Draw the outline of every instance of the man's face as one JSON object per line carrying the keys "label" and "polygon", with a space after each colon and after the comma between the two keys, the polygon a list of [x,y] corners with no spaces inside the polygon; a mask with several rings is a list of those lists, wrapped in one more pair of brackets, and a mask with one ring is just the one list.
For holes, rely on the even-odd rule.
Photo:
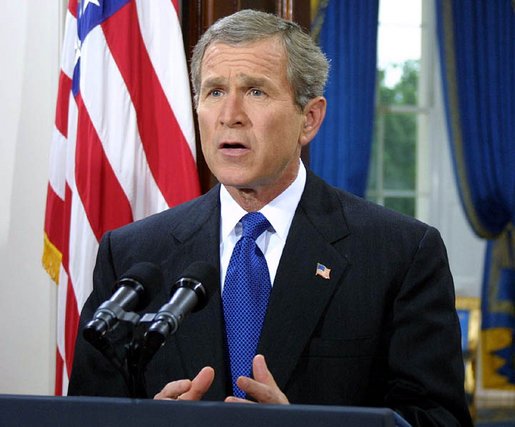
{"label": "man's face", "polygon": [[279,194],[295,179],[298,169],[301,146],[308,143],[302,136],[305,119],[303,112],[295,105],[293,92],[287,80],[286,69],[287,60],[283,45],[275,38],[268,38],[256,42],[234,46],[215,42],[206,49],[202,62],[200,95],[197,109],[203,154],[211,171],[223,185],[240,189],[265,190]]}

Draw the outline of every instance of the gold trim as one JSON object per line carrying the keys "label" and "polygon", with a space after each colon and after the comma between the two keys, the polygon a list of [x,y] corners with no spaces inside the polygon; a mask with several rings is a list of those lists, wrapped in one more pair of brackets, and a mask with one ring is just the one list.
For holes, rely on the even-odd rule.
{"label": "gold trim", "polygon": [[492,389],[510,391],[515,391],[515,385],[510,383],[506,377],[497,372],[500,368],[506,364],[506,360],[501,357],[496,355],[495,352],[504,348],[510,345],[512,340],[512,330],[508,328],[490,328],[482,331],[481,336],[482,379],[484,389]]}
{"label": "gold trim", "polygon": [[319,44],[320,33],[324,22],[326,10],[328,6],[330,0],[311,0],[311,20],[312,18],[311,27],[311,36],[316,43]]}
{"label": "gold trim", "polygon": [[479,310],[481,302],[479,297],[473,297],[457,296],[456,299],[456,308],[460,310]]}
{"label": "gold trim", "polygon": [[474,397],[476,388],[477,356],[477,351],[479,343],[480,331],[480,324],[481,316],[480,309],[481,305],[479,297],[470,297],[458,296],[456,299],[456,309],[460,311],[466,311],[468,315],[467,344],[463,353],[465,376],[464,388],[466,393],[471,414],[475,414],[476,410],[475,401]]}
{"label": "gold trim", "polygon": [[[491,258],[489,275],[486,284],[488,292],[488,312],[510,317],[514,316],[515,310],[515,301],[511,301],[499,298],[500,290],[500,278],[501,270],[506,269],[515,269],[515,235],[513,231],[513,225],[509,224],[498,238],[493,243]],[[493,389],[515,391],[515,384],[509,382],[508,378],[498,373],[499,368],[510,362],[494,353],[513,344],[513,331],[510,327],[499,326],[483,329],[481,336],[481,346],[482,368],[483,387],[486,389]]]}
{"label": "gold trim", "polygon": [[488,308],[489,312],[497,313],[501,313],[512,316],[515,314],[515,301],[499,300],[499,282],[501,271],[503,268],[515,269],[515,260],[512,255],[515,254],[515,234],[513,231],[513,225],[509,224],[499,237],[493,243],[488,281],[486,285],[488,288]]}
{"label": "gold trim", "polygon": [[57,284],[59,283],[60,268],[62,260],[62,254],[57,248],[49,239],[46,233],[44,233],[44,245],[42,259],[42,263],[44,268],[47,272],[53,281]]}
{"label": "gold trim", "polygon": [[479,297],[471,297],[457,296],[456,299],[456,309],[460,311],[467,311],[469,316],[467,336],[468,338],[468,349],[475,352],[479,341],[480,323],[480,305],[481,305]]}
{"label": "gold trim", "polygon": [[454,147],[456,167],[456,174],[458,178],[458,184],[466,216],[473,229],[480,237],[487,238],[491,238],[495,237],[481,222],[474,208],[467,173],[464,157],[463,136],[461,130],[461,122],[459,114],[459,97],[457,81],[454,35],[454,31],[452,8],[453,1],[441,1],[443,18],[444,52],[446,67],[446,73],[449,107],[449,117],[450,121],[449,125],[452,130],[452,138],[451,143]]}

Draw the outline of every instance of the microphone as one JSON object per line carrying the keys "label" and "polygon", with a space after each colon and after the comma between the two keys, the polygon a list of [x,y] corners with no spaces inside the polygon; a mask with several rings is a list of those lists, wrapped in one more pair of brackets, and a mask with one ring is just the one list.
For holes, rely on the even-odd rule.
{"label": "microphone", "polygon": [[172,296],[168,303],[162,306],[153,319],[153,322],[145,334],[144,341],[144,345],[147,357],[152,357],[155,352],[163,345],[167,337],[175,332],[186,316],[191,312],[197,311],[205,307],[210,297],[213,293],[217,285],[218,272],[214,266],[205,262],[199,261],[190,265],[184,272],[181,277],[175,284],[171,292]]}
{"label": "microphone", "polygon": [[91,321],[87,324],[83,330],[83,335],[85,339],[96,347],[101,347],[105,346],[105,337],[106,333],[114,328],[120,320],[131,322],[135,324],[139,321],[139,316],[132,311],[142,310],[150,301],[163,283],[163,277],[160,268],[155,264],[148,262],[141,262],[134,265],[122,275],[115,285],[115,291],[111,298],[100,305],[96,311]]}

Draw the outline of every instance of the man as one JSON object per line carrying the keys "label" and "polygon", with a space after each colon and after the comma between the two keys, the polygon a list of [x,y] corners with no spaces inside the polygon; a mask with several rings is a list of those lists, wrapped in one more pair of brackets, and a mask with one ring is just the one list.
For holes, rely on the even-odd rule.
{"label": "man", "polygon": [[[329,67],[323,54],[297,25],[268,14],[244,10],[215,23],[196,45],[192,61],[192,77],[203,152],[208,165],[221,184],[196,200],[106,234],[101,243],[94,275],[94,290],[83,310],[81,324],[90,319],[95,309],[111,296],[110,284],[137,261],[151,261],[162,267],[167,285],[145,311],[154,312],[169,299],[170,286],[187,266],[198,260],[208,261],[220,269],[220,288],[202,311],[192,314],[147,366],[147,392],[159,399],[207,399],[231,402],[296,403],[392,407],[414,425],[471,425],[463,394],[463,372],[458,321],[454,307],[454,290],[443,243],[436,229],[330,187],[306,169],[300,160],[301,149],[314,138],[325,116],[326,102],[322,95]],[[268,265],[264,280],[273,283],[253,360],[248,362],[247,375],[239,375],[233,357],[234,339],[232,332],[229,295],[232,291],[233,255],[240,240],[245,213],[258,211],[266,217],[266,230],[255,240]],[[121,376],[79,336],[69,394],[126,395]],[[235,309],[245,313],[246,307],[236,305]]]}

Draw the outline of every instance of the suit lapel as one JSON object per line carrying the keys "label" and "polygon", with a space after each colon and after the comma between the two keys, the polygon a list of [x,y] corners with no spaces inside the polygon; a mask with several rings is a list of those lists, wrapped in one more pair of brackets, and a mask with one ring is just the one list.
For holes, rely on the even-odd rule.
{"label": "suit lapel", "polygon": [[[217,288],[206,306],[201,310],[188,316],[175,334],[176,350],[180,354],[186,378],[192,378],[205,366],[210,366],[214,368],[216,373],[214,382],[206,398],[220,399],[226,396],[226,368],[224,360],[225,354],[224,348],[225,344],[219,280]],[[168,263],[176,263],[173,268],[177,270],[177,263],[181,263],[182,270],[195,261],[205,261],[215,266],[219,275],[219,219],[220,215],[219,198],[219,187],[217,186],[204,196],[183,213],[178,223],[174,225],[172,232],[173,238],[178,242],[177,251],[170,259]]]}
{"label": "suit lapel", "polygon": [[[293,220],[276,276],[257,352],[265,355],[269,367],[280,388],[284,389],[329,300],[341,283],[348,262],[334,249],[333,244],[348,234],[340,200],[329,187],[309,172],[306,187]],[[215,381],[206,398],[218,400],[226,396],[229,383],[225,351],[225,337],[220,290],[219,286],[207,306],[202,310],[189,316],[180,327],[174,337],[175,344],[171,351],[179,351],[186,378],[193,378],[203,366],[212,366],[215,370]],[[170,271],[176,271],[175,278],[194,261],[203,260],[216,266],[219,272],[219,187],[215,187],[184,211],[176,224],[172,225],[172,234],[177,243],[177,249],[167,262]],[[317,262],[331,269],[330,278],[325,279],[315,274]]]}
{"label": "suit lapel", "polygon": [[[279,387],[284,388],[300,356],[317,325],[328,302],[340,284],[348,263],[334,248],[333,244],[346,236],[348,232],[340,201],[333,190],[312,174],[308,174],[306,187],[293,220],[274,283],[267,313],[261,336],[258,352],[264,354],[268,365]],[[316,274],[318,262],[330,269],[330,278],[326,279]]]}

